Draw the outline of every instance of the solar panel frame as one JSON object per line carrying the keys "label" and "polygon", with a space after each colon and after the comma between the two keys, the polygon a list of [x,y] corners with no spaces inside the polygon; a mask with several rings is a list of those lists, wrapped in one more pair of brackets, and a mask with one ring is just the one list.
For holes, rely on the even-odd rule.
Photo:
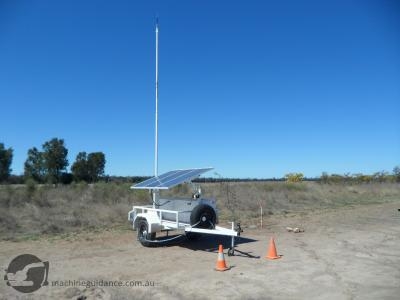
{"label": "solar panel frame", "polygon": [[155,177],[150,178],[131,187],[133,189],[142,189],[159,190],[168,189],[178,185],[182,183],[190,181],[204,173],[213,169],[212,166],[208,168],[188,169],[182,169],[170,171]]}

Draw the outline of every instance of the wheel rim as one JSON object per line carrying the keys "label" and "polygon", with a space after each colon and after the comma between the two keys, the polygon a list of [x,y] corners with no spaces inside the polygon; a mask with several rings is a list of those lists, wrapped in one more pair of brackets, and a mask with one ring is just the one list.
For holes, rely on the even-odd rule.
{"label": "wheel rim", "polygon": [[212,218],[212,217],[209,213],[205,213],[203,214],[202,214],[200,218],[200,222],[202,225],[211,226],[213,227],[214,225]]}
{"label": "wheel rim", "polygon": [[208,205],[201,204],[197,206],[196,206],[191,213],[190,220],[191,227],[192,226],[198,228],[206,228],[210,229],[215,227],[216,220],[216,214],[213,208]]}
{"label": "wheel rim", "polygon": [[139,238],[140,240],[144,240],[147,235],[147,229],[145,225],[143,224],[142,224],[139,229]]}

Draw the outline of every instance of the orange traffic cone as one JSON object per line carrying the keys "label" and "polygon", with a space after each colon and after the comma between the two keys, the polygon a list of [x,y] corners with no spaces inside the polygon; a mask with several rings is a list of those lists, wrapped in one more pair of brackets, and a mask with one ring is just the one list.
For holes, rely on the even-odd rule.
{"label": "orange traffic cone", "polygon": [[229,269],[227,266],[224,258],[223,247],[222,245],[219,245],[218,257],[216,265],[215,270],[220,271],[225,271]]}
{"label": "orange traffic cone", "polygon": [[277,254],[275,243],[273,238],[271,237],[267,254],[265,257],[265,258],[273,260],[274,259],[278,259],[282,257]]}

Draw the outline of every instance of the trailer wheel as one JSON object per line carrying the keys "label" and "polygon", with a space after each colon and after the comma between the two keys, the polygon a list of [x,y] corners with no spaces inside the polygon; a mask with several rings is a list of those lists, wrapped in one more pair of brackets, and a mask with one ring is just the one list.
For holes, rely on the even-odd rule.
{"label": "trailer wheel", "polygon": [[203,204],[196,206],[193,210],[190,217],[190,224],[195,227],[200,228],[210,229],[214,228],[214,227],[216,223],[216,214],[214,210],[211,206]]}
{"label": "trailer wheel", "polygon": [[152,245],[151,240],[154,240],[155,238],[155,233],[148,233],[148,225],[147,221],[143,219],[138,222],[138,231],[137,229],[138,235],[138,239],[141,244],[146,247],[150,247]]}

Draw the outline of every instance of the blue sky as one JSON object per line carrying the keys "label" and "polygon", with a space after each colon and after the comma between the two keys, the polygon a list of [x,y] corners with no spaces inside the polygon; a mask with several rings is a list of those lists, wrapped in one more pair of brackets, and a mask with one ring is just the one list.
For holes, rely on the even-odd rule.
{"label": "blue sky", "polygon": [[172,169],[213,166],[223,177],[280,177],[289,172],[302,172],[309,177],[318,176],[324,171],[331,173],[370,173],[383,170],[391,171],[400,161],[400,5],[398,1],[377,0],[315,1],[304,0],[268,1],[35,1],[0,0],[0,95],[1,111],[0,142],[14,149],[13,174],[21,174],[28,149],[34,146],[38,147],[53,137],[63,138],[69,150],[69,160],[72,165],[78,152],[104,151],[107,160],[106,173],[112,175],[151,175],[153,171],[154,141],[155,16],[159,16],[160,28],[159,101],[159,172]]}

